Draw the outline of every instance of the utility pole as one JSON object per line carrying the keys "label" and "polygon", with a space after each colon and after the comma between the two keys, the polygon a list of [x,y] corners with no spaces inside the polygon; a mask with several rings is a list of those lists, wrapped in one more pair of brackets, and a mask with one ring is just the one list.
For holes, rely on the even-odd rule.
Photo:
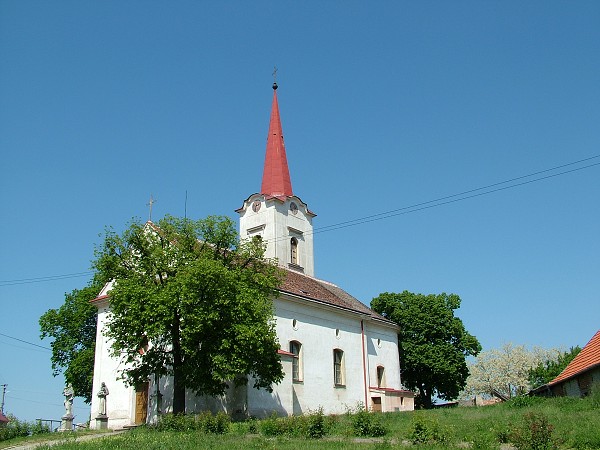
{"label": "utility pole", "polygon": [[1,386],[3,387],[2,396],[2,400],[0,406],[0,413],[2,414],[4,413],[5,395],[7,387],[7,384],[2,384]]}

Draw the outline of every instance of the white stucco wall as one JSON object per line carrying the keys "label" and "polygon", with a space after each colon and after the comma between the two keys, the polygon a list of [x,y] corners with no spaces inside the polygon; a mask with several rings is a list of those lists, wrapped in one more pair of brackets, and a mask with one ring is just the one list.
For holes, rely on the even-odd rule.
{"label": "white stucco wall", "polygon": [[[401,386],[397,342],[397,332],[396,328],[374,322],[368,317],[356,313],[308,302],[304,300],[295,300],[290,296],[285,295],[275,301],[276,330],[282,349],[289,350],[290,341],[299,341],[302,345],[301,366],[302,382],[292,382],[294,397],[293,409],[287,414],[300,414],[322,407],[326,414],[337,414],[345,412],[359,403],[370,405],[370,386],[377,386],[377,378],[376,369],[378,365],[384,366],[386,374],[386,387],[399,390]],[[335,348],[344,351],[344,386],[334,385],[333,354]],[[360,321],[364,321],[364,345]],[[286,387],[276,387],[276,392]]]}
{"label": "white stucco wall", "polygon": [[[190,391],[186,397],[186,411],[190,413],[208,410],[215,412],[222,411],[236,417],[245,416],[265,417],[274,412],[280,415],[302,414],[322,408],[326,414],[341,414],[361,403],[371,407],[372,397],[380,397],[383,411],[412,409],[412,402],[402,402],[399,392],[401,386],[396,327],[374,320],[369,316],[313,302],[283,293],[280,298],[274,300],[276,330],[281,350],[290,351],[290,340],[302,343],[301,372],[301,381],[292,381],[292,357],[285,355],[281,357],[285,376],[282,382],[274,386],[272,393],[252,388],[252,379],[247,387],[230,390],[224,398],[197,397]],[[93,380],[93,392],[98,393],[102,380],[106,383],[110,393],[107,399],[107,413],[109,417],[109,428],[118,428],[135,423],[135,390],[118,379],[122,368],[117,358],[109,356],[110,343],[102,333],[109,313],[107,302],[99,305],[95,369]],[[159,382],[159,389],[162,396],[161,413],[172,412],[172,379],[163,377]],[[341,349],[344,353],[344,386],[334,385],[333,362],[333,349]],[[150,379],[148,410],[148,421],[155,421],[157,412],[156,385]],[[377,388],[377,366],[385,367],[385,380],[383,390]],[[94,394],[91,407],[92,414],[91,427],[96,428],[95,418],[98,414],[98,398]]]}
{"label": "white stucco wall", "polygon": [[97,329],[95,353],[95,362],[93,378],[93,387],[91,409],[90,428],[96,429],[96,418],[99,413],[99,399],[97,395],[103,381],[110,392],[106,399],[106,411],[109,418],[108,428],[120,428],[134,423],[135,392],[133,388],[126,386],[124,382],[118,379],[123,367],[118,358],[110,357],[110,342],[103,333],[104,328],[109,312],[108,301],[103,302],[99,304]]}

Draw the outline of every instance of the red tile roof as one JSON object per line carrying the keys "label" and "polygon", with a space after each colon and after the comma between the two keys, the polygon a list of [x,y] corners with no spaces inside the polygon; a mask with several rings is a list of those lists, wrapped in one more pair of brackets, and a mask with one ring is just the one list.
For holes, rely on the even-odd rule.
{"label": "red tile roof", "polygon": [[0,423],[8,423],[9,421],[9,419],[1,413],[0,414]]}
{"label": "red tile roof", "polygon": [[109,298],[109,295],[102,295],[95,298],[90,301],[92,303],[98,302]]}
{"label": "red tile roof", "polygon": [[[285,268],[285,274],[284,279],[279,289],[280,292],[290,294],[298,298],[349,311],[360,315],[367,316],[379,321],[395,325],[395,323],[375,312],[357,299],[339,287],[332,283],[302,274]],[[101,295],[90,301],[96,304],[109,298],[109,295]]]}
{"label": "red tile roof", "polygon": [[360,314],[367,315],[375,319],[390,323],[394,323],[375,312],[358,300],[339,287],[329,282],[310,277],[291,270],[286,270],[286,275],[282,284],[279,289],[280,291],[328,305],[345,309]]}
{"label": "red tile roof", "polygon": [[548,384],[551,386],[567,379],[571,378],[596,366],[600,366],[600,329],[591,339],[581,351],[567,366],[556,378]]}

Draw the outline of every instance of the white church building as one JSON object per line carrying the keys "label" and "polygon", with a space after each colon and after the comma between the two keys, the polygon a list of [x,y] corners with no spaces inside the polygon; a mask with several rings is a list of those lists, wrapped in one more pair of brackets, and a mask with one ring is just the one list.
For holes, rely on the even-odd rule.
{"label": "white church building", "polygon": [[[398,348],[398,326],[370,309],[335,284],[316,278],[314,273],[313,222],[315,215],[301,199],[293,194],[282,130],[277,97],[277,84],[273,84],[274,89],[263,176],[260,193],[250,195],[236,211],[240,217],[240,238],[246,239],[258,236],[267,243],[266,258],[276,258],[287,273],[274,303],[276,330],[280,346],[279,353],[285,376],[272,392],[253,388],[251,380],[246,386],[230,389],[223,397],[198,397],[190,392],[186,399],[186,412],[223,411],[237,419],[268,416],[274,412],[280,415],[297,415],[323,408],[324,414],[338,414],[362,404],[375,411],[413,410],[415,394],[402,388]],[[119,378],[125,363],[110,355],[110,341],[104,333],[110,310],[110,286],[106,286],[93,303],[98,307],[98,315],[90,428],[115,428],[155,421],[158,416],[172,410],[172,384],[169,378],[151,379],[139,386],[128,386]],[[103,382],[110,393],[105,400],[98,395]]]}

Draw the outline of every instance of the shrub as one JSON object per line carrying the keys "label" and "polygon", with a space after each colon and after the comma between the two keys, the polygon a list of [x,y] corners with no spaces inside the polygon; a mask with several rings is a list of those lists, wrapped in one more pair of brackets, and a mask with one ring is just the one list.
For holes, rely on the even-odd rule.
{"label": "shrub", "polygon": [[33,434],[37,435],[38,434],[48,433],[51,431],[49,427],[38,422],[36,424],[18,420],[15,416],[9,414],[7,417],[9,421],[6,425],[0,426],[0,441],[4,441],[19,437],[25,437]]}
{"label": "shrub", "polygon": [[528,413],[523,416],[524,423],[512,430],[509,437],[511,441],[518,450],[545,450],[555,448],[556,444],[552,437],[553,425],[549,424],[548,419],[543,413],[533,413]]}
{"label": "shrub", "polygon": [[269,418],[265,419],[260,422],[260,430],[262,434],[268,437],[279,436],[285,435],[291,437],[303,437],[315,439],[321,438],[326,434],[325,417],[321,407],[318,410],[302,416],[294,416],[278,417],[274,412]]}
{"label": "shrub", "polygon": [[283,434],[291,437],[295,437],[306,436],[307,420],[307,416],[286,416],[279,419],[281,429]]}
{"label": "shrub", "polygon": [[41,423],[41,421],[39,421],[31,425],[30,430],[32,435],[37,435],[49,433],[51,432],[51,430],[49,426]]}
{"label": "shrub", "polygon": [[261,433],[268,437],[279,436],[284,434],[284,429],[281,422],[274,411],[268,418],[261,421],[260,426]]}
{"label": "shrub", "polygon": [[217,434],[225,434],[229,431],[231,422],[231,420],[229,416],[223,412],[219,412],[215,417],[216,421],[216,428],[214,432]]}
{"label": "shrub", "polygon": [[340,421],[339,416],[335,415],[329,415],[325,417],[325,427],[326,433],[330,433],[331,431],[337,427]]}
{"label": "shrub", "polygon": [[225,413],[220,412],[215,415],[209,412],[204,412],[198,415],[172,414],[166,414],[160,417],[158,423],[153,427],[160,431],[178,431],[182,432],[187,431],[197,430],[207,434],[224,434],[228,432],[230,428],[230,418]]}
{"label": "shrub", "polygon": [[257,434],[259,431],[258,422],[255,417],[250,417],[247,421],[248,428],[247,429],[249,434]]}
{"label": "shrub", "polygon": [[375,413],[363,410],[354,413],[351,417],[352,428],[355,435],[363,437],[380,437],[386,435],[386,430],[382,424],[379,416]]}
{"label": "shrub", "polygon": [[433,419],[427,419],[421,415],[415,417],[412,424],[412,429],[409,437],[413,444],[440,443],[446,443],[450,440],[448,436],[440,426],[437,420]]}
{"label": "shrub", "polygon": [[316,411],[311,413],[307,418],[306,434],[308,438],[317,439],[322,438],[326,433],[325,417],[323,411],[322,406]]}
{"label": "shrub", "polygon": [[180,414],[165,414],[160,417],[157,423],[154,427],[158,430],[163,431],[187,431],[195,429],[195,422],[194,417],[190,415]]}

